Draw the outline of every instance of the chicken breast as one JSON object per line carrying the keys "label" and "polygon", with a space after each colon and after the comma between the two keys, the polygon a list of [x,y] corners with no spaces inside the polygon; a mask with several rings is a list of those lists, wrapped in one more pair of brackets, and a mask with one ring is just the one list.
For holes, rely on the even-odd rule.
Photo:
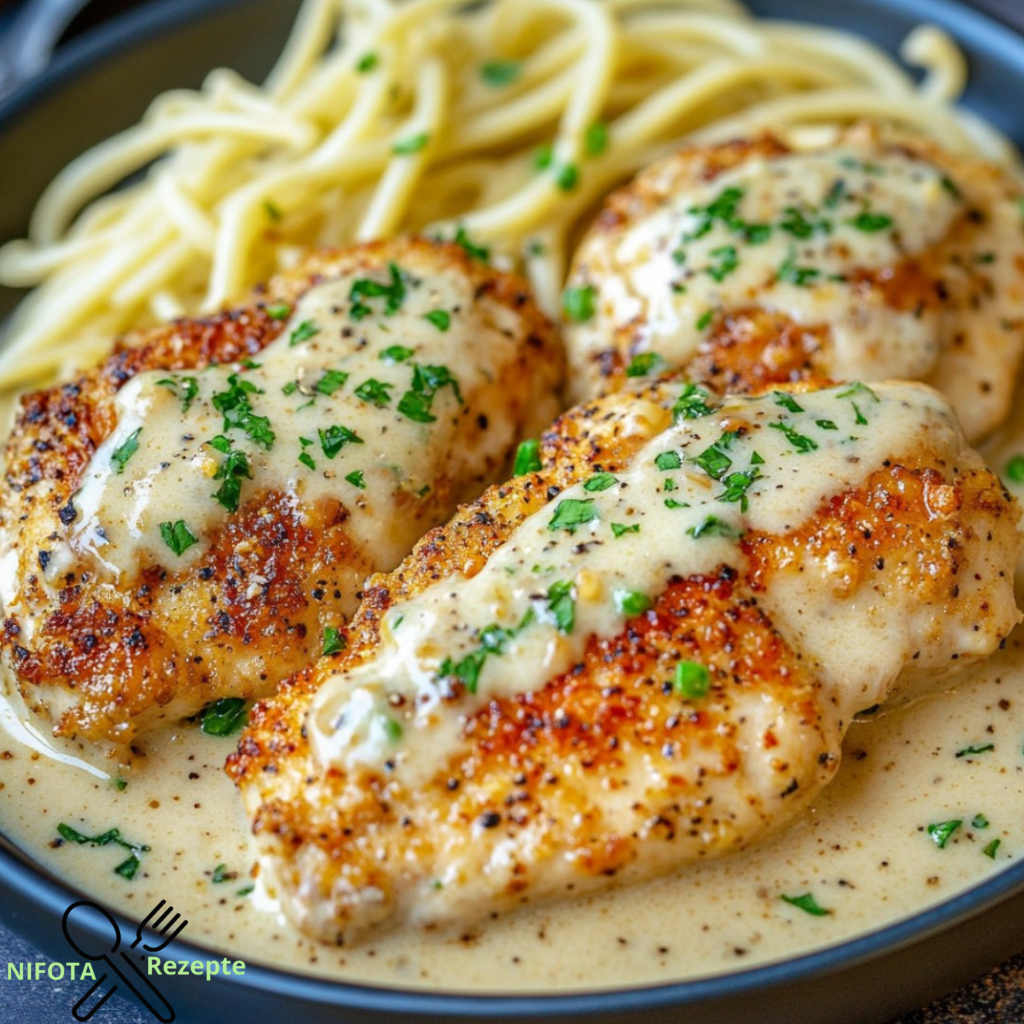
{"label": "chicken breast", "polygon": [[1018,620],[1011,578],[1021,542],[1018,507],[966,443],[948,404],[927,386],[898,383],[718,400],[694,385],[658,382],[638,394],[615,394],[572,410],[555,423],[529,472],[490,490],[424,538],[396,571],[374,578],[347,635],[348,647],[285,685],[277,696],[259,703],[227,768],[243,793],[260,853],[260,877],[304,933],[337,944],[398,923],[461,927],[530,899],[570,895],[666,872],[694,859],[736,850],[791,820],[836,773],[843,734],[855,712],[940,680],[993,652]]}
{"label": "chicken breast", "polygon": [[576,253],[566,296],[571,387],[576,401],[617,389],[629,378],[674,367],[724,393],[751,390],[773,383],[800,380],[923,380],[948,394],[972,442],[994,428],[1007,415],[1024,342],[1024,238],[1021,183],[996,166],[951,155],[925,140],[887,139],[868,125],[838,133],[788,138],[766,135],[722,145],[686,148],[654,165],[610,199]]}
{"label": "chicken breast", "polygon": [[354,610],[366,575],[396,566],[422,534],[506,471],[516,440],[553,418],[563,369],[559,340],[521,281],[470,257],[461,246],[412,239],[319,253],[254,296],[252,304],[203,319],[186,320],[128,337],[100,369],[74,382],[24,397],[8,452],[6,481],[0,494],[0,596],[3,606],[2,655],[29,708],[53,720],[55,734],[122,745],[163,719],[192,715],[218,697],[256,697],[339,643],[338,630]]}

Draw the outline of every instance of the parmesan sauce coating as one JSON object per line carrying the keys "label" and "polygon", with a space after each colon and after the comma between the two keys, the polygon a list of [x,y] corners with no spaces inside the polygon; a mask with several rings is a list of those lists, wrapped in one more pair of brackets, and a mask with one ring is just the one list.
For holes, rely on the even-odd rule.
{"label": "parmesan sauce coating", "polygon": [[[894,442],[911,451],[948,437],[957,449],[963,443],[946,403],[930,388],[913,384],[883,384],[873,389],[854,384],[798,395],[779,392],[755,398],[734,397],[708,407],[704,391],[685,385],[674,408],[675,422],[644,446],[624,473],[599,473],[573,486],[524,521],[475,577],[443,580],[386,613],[381,648],[370,660],[329,677],[315,696],[308,721],[312,750],[323,765],[351,769],[358,763],[404,775],[407,785],[427,781],[455,752],[466,719],[490,700],[536,690],[578,662],[590,636],[612,637],[654,601],[672,578],[712,573],[722,563],[739,568],[744,560],[737,541],[747,530],[784,535],[809,519],[828,497],[859,485],[892,454]],[[803,616],[803,606],[834,610],[830,578],[806,575],[796,600],[773,600],[774,586],[761,597],[769,616],[803,652],[836,687],[840,717],[847,722],[858,709],[884,700],[903,663],[904,643],[896,636],[888,646],[865,643],[858,610],[844,607],[841,615]],[[652,403],[637,415],[656,425],[670,414]],[[461,700],[449,700],[452,678],[465,684]],[[959,640],[971,649],[972,633],[963,629]]]}
{"label": "parmesan sauce coating", "polygon": [[[272,311],[288,321],[281,335],[251,361],[190,372],[143,371],[116,394],[117,427],[92,456],[72,503],[78,514],[68,537],[53,553],[45,573],[51,585],[83,558],[116,580],[150,564],[181,571],[201,559],[211,536],[240,502],[273,489],[306,506],[340,496],[350,513],[346,527],[357,548],[373,551],[378,566],[395,566],[416,540],[422,520],[402,512],[420,500],[430,501],[430,483],[478,477],[471,467],[500,465],[511,430],[482,430],[472,444],[453,445],[469,400],[494,383],[498,368],[514,357],[517,345],[515,313],[495,303],[475,299],[470,280],[458,275],[413,275],[391,264],[390,273],[350,274],[312,287],[291,311],[286,305]],[[486,409],[491,418],[503,416],[500,408]]]}

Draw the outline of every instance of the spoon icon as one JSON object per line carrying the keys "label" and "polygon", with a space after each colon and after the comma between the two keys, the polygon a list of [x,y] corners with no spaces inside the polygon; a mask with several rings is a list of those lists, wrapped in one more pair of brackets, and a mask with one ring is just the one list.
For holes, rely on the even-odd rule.
{"label": "spoon icon", "polygon": [[[111,954],[118,952],[121,942],[121,933],[116,921],[101,907],[89,901],[79,901],[68,907],[63,916],[62,928],[69,943],[81,957],[93,961],[102,961],[113,974],[133,993],[155,1018],[164,1024],[171,1024],[175,1019],[175,1012],[130,957],[121,949],[119,953],[120,958],[136,977],[124,974],[122,968],[111,959]],[[68,926],[71,914],[79,908],[83,908],[76,916],[79,921],[79,929],[87,927],[86,919],[96,914],[102,916],[108,923],[113,940],[110,945],[109,952],[105,949],[90,952],[80,946],[70,933]],[[116,981],[103,991],[101,987],[108,978],[108,973],[104,971],[72,1009],[72,1014],[79,1021],[88,1021],[118,987]],[[100,998],[85,1010],[86,1003],[100,991]],[[90,935],[90,942],[104,944],[102,937]],[[154,1008],[153,998],[160,1009]]]}

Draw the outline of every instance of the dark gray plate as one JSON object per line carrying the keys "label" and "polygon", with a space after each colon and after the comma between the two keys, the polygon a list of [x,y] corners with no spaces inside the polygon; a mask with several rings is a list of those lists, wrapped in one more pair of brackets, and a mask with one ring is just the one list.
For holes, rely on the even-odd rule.
{"label": "dark gray plate", "polygon": [[[192,977],[163,980],[163,990],[181,1018],[203,1022],[244,1020],[249,1024],[295,1019],[312,1024],[329,1021],[416,1022],[543,1019],[590,1022],[633,1021],[708,1024],[877,1024],[953,988],[1024,947],[1024,860],[959,897],[901,923],[819,953],[710,980],[640,989],[567,996],[458,996],[329,983],[269,969],[248,968],[244,978],[204,980]],[[227,64],[256,79],[270,67],[290,26],[298,0],[164,0],[86,38],[59,57],[47,74],[0,105],[0,241],[23,234],[31,207],[46,183],[65,163],[88,146],[135,122],[156,93],[175,86],[197,86],[210,68]],[[997,23],[947,0],[754,0],[757,13],[844,27],[894,49],[909,29],[924,20],[949,28],[966,50],[972,68],[967,104],[1024,144],[1024,121],[1016,105],[1024,95],[1024,40]],[[66,907],[83,895],[47,873],[0,835],[0,914],[6,924],[63,963],[71,957],[59,925]],[[177,959],[206,957],[203,951],[180,940],[173,947]],[[18,298],[15,291],[0,288],[0,317]],[[119,917],[122,934],[134,934],[134,925]]]}

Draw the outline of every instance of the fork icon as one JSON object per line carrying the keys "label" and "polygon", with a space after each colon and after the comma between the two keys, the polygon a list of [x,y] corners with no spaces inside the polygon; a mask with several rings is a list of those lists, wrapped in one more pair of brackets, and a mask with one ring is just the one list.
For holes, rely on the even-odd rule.
{"label": "fork icon", "polygon": [[[162,899],[149,913],[138,926],[135,940],[131,944],[129,948],[133,949],[142,941],[144,929],[148,926],[151,931],[158,932],[163,937],[163,941],[154,946],[143,943],[142,948],[152,953],[160,952],[185,928],[188,923],[187,919],[182,921],[172,932],[171,929],[179,919],[181,915],[175,912],[173,906],[168,905],[155,921],[151,921],[165,905],[166,901]],[[174,916],[167,920],[173,912]]]}

